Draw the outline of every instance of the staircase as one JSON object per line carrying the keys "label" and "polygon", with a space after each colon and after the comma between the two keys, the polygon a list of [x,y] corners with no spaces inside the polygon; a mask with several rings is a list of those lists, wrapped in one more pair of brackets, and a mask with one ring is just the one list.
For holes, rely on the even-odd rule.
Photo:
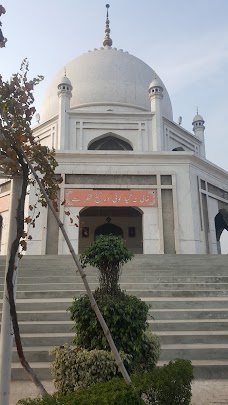
{"label": "staircase", "polygon": [[[175,358],[183,358],[193,360],[195,377],[205,379],[220,379],[228,377],[228,255],[135,255],[132,261],[125,265],[122,274],[121,285],[124,290],[139,297],[144,301],[151,305],[149,321],[150,329],[160,336],[162,347],[159,366]],[[50,348],[72,342],[74,334],[71,329],[73,325],[66,310],[71,305],[73,297],[84,293],[84,287],[70,256],[26,256],[21,260],[18,281],[17,307],[22,339],[26,357],[43,381],[51,378],[49,367],[50,358],[48,352]],[[28,378],[18,362],[17,354],[14,347],[13,357],[12,380],[22,380]],[[2,308],[2,304],[5,263],[5,258],[0,256],[0,312]],[[93,290],[97,285],[97,271],[89,267],[86,271],[88,280]]]}

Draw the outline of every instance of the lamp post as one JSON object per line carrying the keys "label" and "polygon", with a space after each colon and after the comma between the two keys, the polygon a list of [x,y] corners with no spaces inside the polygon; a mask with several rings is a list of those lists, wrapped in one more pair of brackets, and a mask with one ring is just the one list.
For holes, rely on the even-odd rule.
{"label": "lamp post", "polygon": [[[14,178],[11,183],[11,194],[9,212],[9,221],[8,238],[6,262],[5,273],[5,278],[3,299],[2,314],[1,329],[0,352],[0,405],[9,405],[10,390],[11,372],[13,337],[14,337],[10,313],[10,307],[8,297],[6,278],[10,256],[11,247],[16,235],[17,229],[17,212],[18,200],[21,194],[22,178],[18,176]],[[19,258],[17,258],[16,266],[14,274],[14,297],[16,296],[17,278],[18,271],[17,267]]]}

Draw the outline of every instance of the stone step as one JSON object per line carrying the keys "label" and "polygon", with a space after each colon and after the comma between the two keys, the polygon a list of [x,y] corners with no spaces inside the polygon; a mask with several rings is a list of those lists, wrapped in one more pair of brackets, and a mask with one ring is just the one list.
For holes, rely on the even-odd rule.
{"label": "stone step", "polygon": [[228,331],[228,324],[227,320],[218,319],[216,320],[179,320],[148,320],[150,330],[156,333],[160,331],[171,331],[169,330],[176,331],[205,331]]}
{"label": "stone step", "polygon": [[[158,309],[168,309],[173,310],[171,309],[183,310],[183,311],[191,309],[213,310],[217,310],[221,309],[228,308],[228,297],[218,297],[196,297],[192,298],[186,297],[141,297],[141,299],[151,306],[151,312],[152,312]],[[54,298],[50,299],[46,298],[33,298],[29,299],[17,299],[17,311],[35,312],[46,311],[65,310],[70,307],[73,301],[72,298]],[[0,311],[2,307],[2,300],[0,300]],[[27,309],[29,304],[29,310]]]}
{"label": "stone step", "polygon": [[50,334],[55,333],[60,334],[71,333],[73,330],[74,324],[73,322],[68,320],[64,321],[52,321],[48,320],[48,321],[43,320],[41,321],[25,321],[19,322],[20,333],[23,335],[25,334],[29,334],[33,335],[42,333],[43,334],[45,333]]}
{"label": "stone step", "polygon": [[[149,312],[149,318],[156,321],[161,320],[173,320],[171,321],[180,320],[184,321],[187,320],[219,320],[228,319],[228,309],[223,308],[219,309],[202,309],[191,309],[187,310],[181,309],[176,310],[168,309],[151,309]],[[49,311],[39,310],[37,307],[36,310],[26,311],[17,311],[19,321],[50,321],[66,321],[70,319],[70,313],[65,310],[57,310]],[[37,304],[38,308],[42,308],[42,304]],[[0,313],[0,322],[1,320],[1,311]],[[67,308],[70,306],[68,304]]]}
{"label": "stone step", "polygon": [[[43,298],[21,299],[17,299],[17,311],[24,311],[30,313],[30,311],[33,312],[47,311],[64,310],[64,311],[71,306],[73,302],[73,298],[62,298],[58,297],[59,298],[47,298],[41,299]],[[0,309],[2,309],[2,300],[0,300]]]}
{"label": "stone step", "polygon": [[206,345],[210,344],[215,345],[227,344],[228,340],[228,331],[196,331],[156,331],[156,334],[160,337],[161,345],[172,344],[197,344]]}
{"label": "stone step", "polygon": [[[157,331],[156,334],[160,337],[161,345],[174,344],[209,344],[227,344],[228,340],[228,331],[209,331],[205,330],[199,331],[175,331],[170,330],[166,331]],[[73,323],[69,322],[64,322],[60,323],[54,322],[47,322],[43,321],[34,323],[24,322],[20,323],[20,330],[22,337],[23,341],[28,338],[35,339],[38,337],[47,337],[47,339],[51,338],[54,342],[56,338],[59,342],[59,336],[64,337],[70,337],[71,341],[74,339]],[[53,343],[53,345],[58,346],[58,343]]]}
{"label": "stone step", "polygon": [[[120,283],[121,289],[131,292],[138,293],[152,291],[184,291],[192,291],[192,292],[202,290],[216,291],[219,290],[228,290],[228,283],[206,283],[202,284],[198,283],[151,283],[149,282],[145,283],[141,283]],[[30,292],[37,291],[41,292],[50,291],[56,291],[57,294],[64,291],[81,291],[85,292],[84,284],[82,283],[60,283],[56,284],[50,283],[28,284],[24,284],[18,283],[17,288],[17,295],[21,292]],[[94,290],[98,287],[98,283],[91,282],[90,285],[91,289]]]}
{"label": "stone step", "polygon": [[[189,289],[179,290],[156,290],[140,291],[132,289],[126,292],[130,295],[134,295],[140,298],[144,298],[153,297],[210,297],[228,297],[228,290],[218,290],[214,289],[206,290],[193,290]],[[71,298],[78,297],[84,294],[86,292],[82,289],[75,290],[67,290],[63,291],[63,290],[58,291],[54,290],[50,290],[22,291],[17,291],[17,298],[21,299],[26,298],[30,299],[33,298],[42,298],[40,299],[49,298]],[[0,292],[0,299],[4,298],[3,297],[3,292]]]}
{"label": "stone step", "polygon": [[[159,360],[166,362],[171,360],[174,358],[182,358],[190,360],[228,360],[228,344],[220,344],[216,345],[212,344],[170,344],[166,345],[162,345],[161,355]],[[54,349],[56,346],[41,346],[37,347],[36,346],[32,347],[24,347],[24,351],[27,362],[50,362],[54,360],[54,357],[49,354],[50,350]],[[13,349],[13,362],[15,363],[19,361],[17,352],[15,346]]]}
{"label": "stone step", "polygon": [[72,344],[75,334],[76,333],[71,332],[67,333],[63,332],[61,333],[57,332],[49,333],[42,332],[38,333],[33,333],[29,332],[31,333],[22,333],[21,336],[22,343],[24,347],[45,346],[59,346],[67,344]]}
{"label": "stone step", "polygon": [[[224,321],[219,319],[220,320],[202,321],[189,320],[191,321],[178,320],[174,321],[175,320],[148,320],[149,326],[149,330],[153,331],[156,333],[168,331],[172,330],[173,332],[184,331],[207,331],[208,333],[211,331],[226,331],[228,326],[228,322],[224,323]],[[67,317],[63,320],[55,319],[50,320],[46,320],[42,318],[36,322],[35,320],[30,320],[19,322],[21,332],[29,333],[36,332],[60,332],[58,333],[71,331],[71,327],[72,329],[74,325]]]}
{"label": "stone step", "polygon": [[[163,344],[161,353],[159,361],[169,361],[175,358],[181,358],[191,360],[228,360],[228,344],[166,344],[168,345]],[[48,356],[45,358],[48,359]]]}
{"label": "stone step", "polygon": [[[47,381],[52,379],[51,373],[49,368],[50,364],[50,362],[31,362],[30,365],[32,368],[36,373],[38,377],[41,381]],[[29,379],[28,375],[27,374],[24,370],[19,362],[14,362],[16,363],[12,363],[11,374],[11,380],[18,381],[25,381]]]}
{"label": "stone step", "polygon": [[[18,319],[21,326],[22,322],[26,321],[32,324],[33,324],[34,321],[42,321],[57,322],[62,323],[60,322],[65,321],[69,322],[70,320],[70,314],[64,310],[58,310],[54,311],[36,311],[38,312],[30,311],[17,311]],[[0,314],[0,321],[1,319],[1,312]]]}
{"label": "stone step", "polygon": [[[188,283],[193,284],[197,284],[201,283],[205,284],[209,283],[223,284],[228,283],[228,276],[191,276],[187,275],[182,277],[178,276],[174,277],[175,276],[163,275],[155,276],[154,273],[149,274],[151,275],[145,276],[138,274],[128,276],[123,274],[120,279],[121,284],[134,284],[145,285],[151,283],[182,284]],[[54,284],[56,285],[61,284],[82,284],[82,279],[78,276],[66,275],[46,276],[40,277],[32,276],[21,276],[19,272],[18,285],[31,285]],[[98,283],[99,275],[87,275],[87,279],[89,283]],[[5,278],[0,276],[0,290],[3,290],[4,282]]]}
{"label": "stone step", "polygon": [[[193,360],[192,363],[194,367],[194,374],[195,378],[200,379],[228,379],[228,360]],[[30,365],[34,370],[37,374],[39,378],[43,381],[52,379],[51,374],[49,368],[49,362],[31,362]],[[19,363],[12,363],[12,369],[11,376],[12,380],[17,380],[19,381],[28,380],[28,376]],[[158,362],[158,366],[162,366],[169,362],[162,360]]]}
{"label": "stone step", "polygon": [[210,320],[211,319],[228,319],[228,308],[214,309],[197,309],[192,309],[150,309],[149,314],[156,320],[189,320],[200,319],[198,320],[206,319]]}
{"label": "stone step", "polygon": [[163,298],[159,297],[153,298],[145,297],[141,298],[151,306],[151,311],[162,310],[166,311],[168,310],[172,311],[173,310],[180,310],[184,312],[188,312],[190,310],[206,310],[210,311],[214,310],[216,311],[221,309],[228,308],[227,306],[228,302],[227,297],[210,297],[210,300],[207,299],[207,297],[203,297],[187,298],[188,297],[180,298],[175,298],[165,297]]}
{"label": "stone step", "polygon": [[[171,262],[183,261],[181,260],[186,257],[186,260],[192,261],[196,260],[198,261],[203,260],[204,262],[205,257],[215,262],[219,261],[222,262],[227,259],[227,255],[219,255],[207,254],[209,255],[201,254],[182,254],[178,255],[170,254],[135,254],[132,260],[151,260],[156,263],[165,262],[166,258]],[[56,261],[58,257],[65,262],[69,261],[73,263],[73,260],[70,254],[65,254],[60,256],[52,255],[31,255],[33,256],[28,255],[24,255],[21,261],[26,262],[32,262],[33,259],[38,259],[41,261]],[[4,263],[5,256],[1,256],[2,263]],[[79,254],[77,257],[80,258]],[[128,266],[130,262],[129,261]]]}
{"label": "stone step", "polygon": [[[33,347],[23,347],[24,353],[26,359],[29,363],[34,362],[51,363],[54,359],[54,357],[49,354],[50,350],[55,348],[55,346],[35,346]],[[19,362],[19,358],[15,346],[13,349],[12,362],[15,363]]]}
{"label": "stone step", "polygon": [[[217,263],[209,264],[206,256],[203,263],[195,262],[185,262],[186,258],[183,258],[181,263],[167,263],[167,257],[165,265],[151,263],[147,263],[143,260],[137,262],[134,260],[128,264],[124,264],[122,270],[123,276],[127,275],[132,276],[140,274],[141,266],[143,266],[143,275],[154,273],[156,276],[160,274],[168,276],[173,274],[173,273],[180,277],[182,274],[190,276],[203,276],[206,270],[208,275],[220,276],[227,268],[228,259],[222,264]],[[20,276],[25,276],[36,277],[41,275],[44,276],[51,276],[56,275],[60,276],[65,274],[77,277],[81,275],[73,262],[68,264],[62,263],[60,255],[60,259],[54,263],[52,263],[47,259],[46,263],[40,261],[40,265],[37,265],[36,260],[38,259],[34,259],[34,262],[29,265],[28,266],[24,260],[19,264],[19,272]],[[84,270],[85,273],[92,276],[98,274],[98,270],[88,265]],[[5,273],[5,267],[0,265],[0,277],[4,277]],[[223,276],[227,276],[225,272]]]}

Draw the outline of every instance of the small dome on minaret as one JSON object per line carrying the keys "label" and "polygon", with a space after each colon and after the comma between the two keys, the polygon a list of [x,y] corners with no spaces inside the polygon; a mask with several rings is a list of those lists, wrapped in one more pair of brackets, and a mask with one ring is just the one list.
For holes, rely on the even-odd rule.
{"label": "small dome on minaret", "polygon": [[202,116],[198,113],[198,107],[197,109],[197,113],[193,119],[192,126],[193,124],[193,130],[198,129],[196,128],[201,128],[205,129],[204,126],[205,121],[204,120]]}
{"label": "small dome on minaret", "polygon": [[58,95],[63,94],[68,94],[71,98],[71,92],[73,88],[73,87],[70,80],[66,75],[66,71],[65,74],[60,80],[58,86]]}
{"label": "small dome on minaret", "polygon": [[148,88],[149,93],[149,97],[157,96],[157,95],[161,98],[163,98],[163,85],[160,79],[155,75],[154,79],[149,86],[149,90]]}
{"label": "small dome on minaret", "polygon": [[112,45],[112,39],[110,37],[110,33],[111,31],[109,26],[110,20],[109,22],[109,17],[108,10],[110,6],[109,4],[106,4],[107,11],[106,18],[105,35],[104,39],[103,40],[103,45],[104,47],[107,46],[111,47]]}

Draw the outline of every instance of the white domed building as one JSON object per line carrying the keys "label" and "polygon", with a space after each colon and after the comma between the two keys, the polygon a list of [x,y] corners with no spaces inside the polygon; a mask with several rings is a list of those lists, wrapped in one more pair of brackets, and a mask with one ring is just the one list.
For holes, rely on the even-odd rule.
{"label": "white domed building", "polygon": [[[60,202],[65,201],[65,206],[60,204],[59,214],[76,251],[80,253],[101,234],[115,234],[124,238],[128,246],[134,253],[155,254],[195,254],[220,253],[220,237],[223,230],[228,228],[228,173],[206,160],[204,137],[204,119],[197,113],[193,120],[193,132],[189,132],[173,121],[172,106],[168,92],[163,82],[151,67],[136,57],[120,49],[113,48],[110,36],[109,21],[107,16],[103,47],[88,52],[76,58],[65,66],[54,79],[46,93],[41,114],[41,123],[34,129],[34,133],[45,145],[55,148],[58,162],[57,173],[63,177],[60,193]],[[42,208],[40,219],[28,244],[28,254],[69,254],[68,249],[50,211]],[[71,212],[70,217],[64,213],[67,209]],[[75,219],[71,224],[71,217]]]}

